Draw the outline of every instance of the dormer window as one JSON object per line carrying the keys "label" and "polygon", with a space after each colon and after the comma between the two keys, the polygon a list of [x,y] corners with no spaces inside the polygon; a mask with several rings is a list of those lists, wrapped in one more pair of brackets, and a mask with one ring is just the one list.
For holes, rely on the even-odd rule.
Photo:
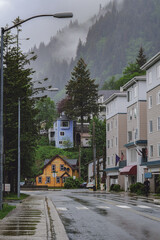
{"label": "dormer window", "polygon": [[69,121],[61,121],[61,127],[64,128],[69,128]]}

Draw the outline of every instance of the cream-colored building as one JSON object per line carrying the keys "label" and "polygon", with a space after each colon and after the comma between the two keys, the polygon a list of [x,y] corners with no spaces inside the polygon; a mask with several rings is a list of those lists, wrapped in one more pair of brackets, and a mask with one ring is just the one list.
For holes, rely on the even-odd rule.
{"label": "cream-colored building", "polygon": [[[104,102],[106,106],[106,168],[105,170],[107,175],[106,186],[107,191],[109,191],[112,184],[120,184],[120,185],[123,190],[124,186],[124,177],[119,175],[119,168],[126,165],[126,149],[124,146],[127,140],[127,103],[126,99],[127,97],[126,93],[124,93],[118,92],[120,93],[115,93],[113,94]],[[116,162],[116,159],[120,161]]]}
{"label": "cream-colored building", "polygon": [[146,76],[139,76],[133,78],[122,87],[123,91],[127,91],[127,141],[125,145],[126,149],[127,162],[127,166],[120,170],[120,174],[125,176],[125,191],[127,191],[130,185],[139,182],[144,182],[144,174],[146,166],[147,158],[146,154],[147,152],[147,117],[146,86]]}
{"label": "cream-colored building", "polygon": [[142,70],[146,70],[147,84],[147,129],[148,149],[148,153],[147,172],[145,176],[150,178],[151,191],[156,192],[160,186],[158,179],[160,175],[160,52],[159,52],[145,64],[142,66]]}

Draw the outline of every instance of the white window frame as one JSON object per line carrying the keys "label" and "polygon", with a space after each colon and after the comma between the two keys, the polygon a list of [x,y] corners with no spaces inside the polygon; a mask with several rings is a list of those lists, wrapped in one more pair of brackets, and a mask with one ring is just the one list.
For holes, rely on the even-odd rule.
{"label": "white window frame", "polygon": [[63,145],[63,141],[60,140],[59,143],[59,145]]}
{"label": "white window frame", "polygon": [[160,131],[160,115],[157,119],[157,131]]}
{"label": "white window frame", "polygon": [[160,103],[160,90],[157,94],[157,105],[159,105]]}
{"label": "white window frame", "polygon": [[107,140],[107,147],[109,150],[110,146],[110,140]]}
{"label": "white window frame", "polygon": [[109,167],[110,165],[110,157],[107,157],[107,161]]}
{"label": "white window frame", "polygon": [[110,130],[110,123],[107,123],[107,132],[111,131]]}
{"label": "white window frame", "polygon": [[52,164],[52,172],[55,172],[56,170],[56,165],[54,164]]}
{"label": "white window frame", "polygon": [[56,183],[60,183],[60,177],[58,175],[56,178]]}
{"label": "white window frame", "polygon": [[153,145],[150,145],[149,151],[150,157],[153,157]]}
{"label": "white window frame", "polygon": [[157,72],[156,70],[157,76],[157,80],[160,79],[160,65],[157,66]]}
{"label": "white window frame", "polygon": [[60,133],[60,136],[64,136],[65,134],[65,132],[64,131],[60,131],[59,135]]}
{"label": "white window frame", "polygon": [[[61,128],[69,128],[69,121],[65,120],[62,120],[60,124]],[[67,126],[62,125],[65,123],[66,124],[67,122]]]}
{"label": "white window frame", "polygon": [[132,113],[133,115],[132,109],[130,109],[129,114],[129,120],[132,120]]}
{"label": "white window frame", "polygon": [[137,118],[137,108],[135,106],[134,111],[134,118]]}
{"label": "white window frame", "polygon": [[135,86],[134,89],[134,98],[138,97],[137,96],[137,86]]}
{"label": "white window frame", "polygon": [[148,83],[149,85],[152,84],[152,71],[149,71],[148,74]]}
{"label": "white window frame", "polygon": [[151,120],[149,120],[149,133],[153,133],[153,121]]}
{"label": "white window frame", "polygon": [[160,157],[160,143],[157,143],[157,156]]}
{"label": "white window frame", "polygon": [[151,109],[153,104],[152,95],[150,95],[148,99],[148,108]]}

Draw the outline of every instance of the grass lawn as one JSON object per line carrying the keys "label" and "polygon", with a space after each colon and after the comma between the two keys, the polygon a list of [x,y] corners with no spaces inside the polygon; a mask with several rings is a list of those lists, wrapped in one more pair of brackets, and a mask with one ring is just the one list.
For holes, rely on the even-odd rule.
{"label": "grass lawn", "polygon": [[20,195],[20,198],[17,197],[17,194],[13,193],[10,193],[4,196],[3,197],[4,200],[22,200],[28,197],[30,195],[24,194],[21,193]]}
{"label": "grass lawn", "polygon": [[[8,203],[4,203],[3,206],[3,208],[0,212],[0,219],[2,219],[11,211],[16,208],[16,206],[12,206],[7,204]],[[24,194],[20,194],[20,198],[17,197],[17,194],[10,193],[3,197],[4,200],[22,200],[29,196],[30,195]]]}
{"label": "grass lawn", "polygon": [[3,208],[0,212],[0,219],[2,219],[11,211],[15,208],[17,208],[15,206],[11,206],[7,204],[3,204]]}

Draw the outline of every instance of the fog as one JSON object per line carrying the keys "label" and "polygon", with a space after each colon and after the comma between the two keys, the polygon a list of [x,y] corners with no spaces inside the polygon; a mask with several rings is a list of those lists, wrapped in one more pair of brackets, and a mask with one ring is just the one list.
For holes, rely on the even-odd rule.
{"label": "fog", "polygon": [[[86,21],[95,14],[98,14],[100,3],[103,7],[111,0],[45,0],[47,1],[41,0],[0,0],[0,21],[1,27],[5,27],[6,25],[11,26],[13,20],[19,16],[21,19],[25,19],[35,15],[42,14],[50,14],[60,12],[73,12],[74,16],[72,20],[77,20],[81,23]],[[27,51],[35,45],[38,47],[41,42],[49,43],[51,37],[56,35],[57,31],[68,25],[71,20],[69,19],[38,18],[28,22],[24,23],[22,27],[22,32],[20,35],[20,40],[23,50]],[[27,38],[31,39],[28,41],[24,40]],[[12,31],[14,34],[14,29]]]}

